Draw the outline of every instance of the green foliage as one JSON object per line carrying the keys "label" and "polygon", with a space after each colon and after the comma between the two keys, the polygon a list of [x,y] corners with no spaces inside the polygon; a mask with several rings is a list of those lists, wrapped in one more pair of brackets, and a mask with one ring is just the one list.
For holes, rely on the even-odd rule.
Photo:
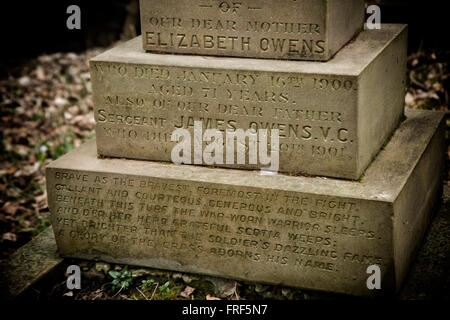
{"label": "green foliage", "polygon": [[140,287],[141,290],[145,291],[152,287],[155,283],[155,280],[153,279],[149,279],[151,280],[142,280]]}
{"label": "green foliage", "polygon": [[50,220],[48,216],[44,216],[38,215],[38,225],[37,227],[38,233],[42,232],[48,228],[51,225]]}
{"label": "green foliage", "polygon": [[146,299],[155,300],[173,300],[182,299],[180,295],[184,288],[184,284],[177,284],[176,282],[172,283],[169,281],[167,281],[163,284],[159,284],[163,282],[159,282],[154,279],[146,280],[141,281],[139,288],[142,292],[138,295],[134,295],[132,299],[140,299],[144,296]]}
{"label": "green foliage", "polygon": [[39,214],[37,214],[36,218],[37,222],[37,226],[35,227],[26,227],[25,220],[21,216],[18,220],[19,225],[21,226],[20,233],[31,233],[32,235],[36,235],[42,232],[46,229],[51,225],[50,220],[48,216],[43,216]]}
{"label": "green foliage", "polygon": [[417,106],[418,109],[431,110],[439,110],[440,104],[439,106],[439,101],[430,99],[429,100],[425,100],[420,102]]}
{"label": "green foliage", "polygon": [[131,272],[129,271],[127,266],[126,265],[122,271],[120,271],[110,270],[108,273],[111,278],[113,278],[112,285],[112,290],[114,291],[117,289],[128,289],[133,282],[133,280]]}
{"label": "green foliage", "polygon": [[170,288],[169,287],[170,283],[168,280],[167,282],[160,286],[159,289],[161,293],[168,293],[170,292]]}
{"label": "green foliage", "polygon": [[31,120],[34,121],[39,121],[43,119],[45,119],[45,115],[41,113],[34,113],[32,116]]}
{"label": "green foliage", "polygon": [[34,149],[34,153],[35,153],[38,161],[42,164],[44,164],[45,160],[49,158],[55,160],[72,150],[76,148],[74,142],[75,136],[73,132],[69,130],[69,131],[64,134],[60,139],[54,142],[54,147],[52,148],[49,142],[45,141],[41,141]]}
{"label": "green foliage", "polygon": [[36,145],[35,151],[38,161],[43,165],[47,157],[48,150],[50,150],[50,148],[46,142],[41,142],[37,147]]}
{"label": "green foliage", "polygon": [[75,149],[75,146],[73,142],[73,135],[69,134],[65,134],[63,138],[63,141],[55,145],[53,154],[51,155],[54,160],[74,149]]}
{"label": "green foliage", "polygon": [[170,291],[169,284],[170,286],[170,281],[165,282],[163,285],[159,285],[154,279],[149,279],[151,280],[142,280],[141,284],[139,288],[144,291],[146,291],[153,287],[155,284],[157,285],[160,292],[160,293],[164,294],[165,293],[169,293]]}

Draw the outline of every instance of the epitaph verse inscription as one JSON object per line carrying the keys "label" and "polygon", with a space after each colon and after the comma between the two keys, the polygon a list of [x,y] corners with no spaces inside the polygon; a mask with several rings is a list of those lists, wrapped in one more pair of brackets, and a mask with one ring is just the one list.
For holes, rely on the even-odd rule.
{"label": "epitaph verse inscription", "polygon": [[219,0],[171,0],[157,1],[141,0],[141,19],[144,49],[151,51],[227,56],[254,57],[301,60],[327,60],[362,28],[363,0],[345,0],[335,6],[336,0],[273,0],[241,0],[237,1]]}
{"label": "epitaph verse inscription", "polygon": [[368,215],[373,208],[371,203],[360,200],[266,189],[241,187],[177,180],[158,179],[149,177],[51,169],[48,176],[51,199],[53,226],[60,251],[64,255],[76,255],[80,253],[115,259],[138,259],[140,264],[148,264],[158,267],[175,267],[195,265],[197,269],[212,273],[252,279],[270,276],[270,282],[290,283],[319,288],[328,288],[336,278],[347,285],[364,285],[366,267],[375,263],[384,269],[391,263],[384,244],[390,240],[385,230],[389,215]]}
{"label": "epitaph verse inscription", "polygon": [[[120,156],[123,151],[130,157],[166,161],[171,161],[171,151],[177,142],[171,142],[171,134],[177,127],[193,131],[195,121],[201,121],[203,129],[217,129],[221,132],[252,129],[279,130],[280,143],[279,150],[281,172],[355,176],[357,152],[356,116],[357,88],[356,77],[313,75],[294,73],[290,74],[271,72],[237,71],[218,69],[202,69],[103,62],[91,62],[91,74],[94,85],[94,99],[99,151],[102,155]],[[261,168],[261,164],[231,165],[236,168]],[[133,150],[127,150],[130,144],[138,147]]]}

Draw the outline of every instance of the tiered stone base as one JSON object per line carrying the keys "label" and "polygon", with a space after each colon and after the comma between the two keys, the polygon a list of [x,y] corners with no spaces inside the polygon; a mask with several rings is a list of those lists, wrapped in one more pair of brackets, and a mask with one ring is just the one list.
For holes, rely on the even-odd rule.
{"label": "tiered stone base", "polygon": [[[259,171],[251,171],[175,165],[155,162],[118,159],[98,159],[95,141],[91,141],[54,162],[47,169],[47,185],[53,228],[61,256],[92,259],[219,276],[358,295],[374,295],[394,292],[400,285],[427,226],[431,210],[439,193],[444,151],[443,114],[434,112],[406,110],[407,118],[367,170],[360,182],[316,177],[297,177],[285,175],[261,175]],[[380,266],[382,279],[381,290],[368,290],[366,283],[368,276],[367,267],[374,264]]]}

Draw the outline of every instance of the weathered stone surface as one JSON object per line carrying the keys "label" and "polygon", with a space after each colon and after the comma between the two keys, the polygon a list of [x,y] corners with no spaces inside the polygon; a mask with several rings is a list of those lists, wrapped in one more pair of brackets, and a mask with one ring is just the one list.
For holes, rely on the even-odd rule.
{"label": "weathered stone surface", "polygon": [[[358,295],[374,295],[391,292],[399,288],[426,227],[432,207],[440,188],[444,149],[444,122],[442,113],[407,110],[407,120],[403,122],[390,141],[373,162],[360,182],[315,177],[295,177],[284,175],[262,175],[258,172],[193,166],[183,166],[145,161],[97,158],[95,142],[90,142],[55,161],[47,169],[47,184],[53,228],[59,251],[63,256],[102,260],[261,282],[274,283]],[[382,274],[382,290],[369,291],[366,286],[367,265],[379,264]]]}
{"label": "weathered stone surface", "polygon": [[234,1],[212,0],[141,0],[141,14],[142,38],[144,49],[155,52],[263,58],[327,61],[363,28],[364,12],[364,0],[250,0]]}
{"label": "weathered stone surface", "polygon": [[0,265],[0,298],[3,300],[12,300],[19,296],[43,277],[61,264],[63,260],[58,254],[53,229],[50,227],[28,243],[19,249],[10,257]]}
{"label": "weathered stone surface", "polygon": [[[221,131],[239,129],[280,129],[280,172],[358,179],[401,120],[403,114],[405,81],[407,28],[403,25],[383,25],[381,30],[364,31],[329,62],[277,61],[231,58],[148,54],[142,51],[138,38],[106,52],[90,61],[96,124],[98,154],[108,156],[171,162],[171,152],[176,143],[171,141],[171,135],[178,126],[192,130],[194,121],[202,120],[204,129],[215,128]],[[234,168],[262,168],[261,163],[250,165],[247,157],[246,165],[230,165]]]}
{"label": "weathered stone surface", "polygon": [[444,182],[443,191],[441,202],[434,212],[432,216],[431,224],[421,247],[416,256],[399,295],[399,298],[403,300],[431,300],[450,301],[450,276],[448,272],[450,269],[450,240],[450,186]]}

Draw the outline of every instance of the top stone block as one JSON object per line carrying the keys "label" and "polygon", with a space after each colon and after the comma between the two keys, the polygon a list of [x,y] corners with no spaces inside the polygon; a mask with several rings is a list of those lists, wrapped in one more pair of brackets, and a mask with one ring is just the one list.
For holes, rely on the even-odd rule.
{"label": "top stone block", "polygon": [[140,0],[143,49],[151,52],[208,55],[297,60],[306,60],[327,61],[363,28],[364,14],[364,0],[158,0]]}

